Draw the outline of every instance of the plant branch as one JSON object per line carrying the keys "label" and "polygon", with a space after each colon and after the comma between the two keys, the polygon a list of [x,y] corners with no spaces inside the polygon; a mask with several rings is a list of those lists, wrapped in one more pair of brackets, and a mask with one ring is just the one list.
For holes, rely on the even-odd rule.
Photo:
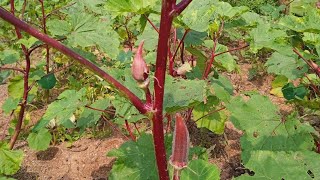
{"label": "plant branch", "polygon": [[[28,53],[28,49],[23,45],[21,43],[21,47],[25,56],[26,66],[24,73],[23,80],[24,81],[23,86],[23,92],[22,101],[20,105],[21,108],[20,109],[18,118],[17,123],[15,127],[14,133],[11,138],[10,140],[9,147],[11,149],[13,149],[15,143],[18,138],[21,131],[22,123],[23,123],[24,115],[27,104],[27,100],[29,91],[28,92],[29,86],[28,82],[29,78],[29,75],[31,62],[30,61],[30,57]],[[14,17],[15,9],[14,4],[14,0],[10,0],[10,3],[11,13],[6,11],[6,12],[9,15]],[[22,38],[22,35],[20,31],[19,27],[15,26],[15,30],[17,38],[20,39]],[[26,5],[26,2],[23,4]],[[0,8],[1,11],[3,9],[1,8]],[[20,15],[23,17],[23,14]],[[20,19],[15,18],[18,20]]]}
{"label": "plant branch", "polygon": [[132,141],[136,141],[136,138],[134,134],[133,134],[129,124],[127,120],[125,120],[125,122],[126,128],[129,133],[132,140]]}
{"label": "plant branch", "polygon": [[104,116],[102,116],[102,120],[103,118],[112,128],[123,136],[128,140],[130,139],[125,135],[125,133],[124,135],[122,131],[115,126]]}
{"label": "plant branch", "polygon": [[249,45],[248,43],[247,45],[235,48],[227,50],[227,51],[222,52],[215,54],[215,57],[223,54],[235,51],[243,49],[250,46]]}
{"label": "plant branch", "polygon": [[295,54],[296,53],[301,59],[303,59],[306,63],[314,72],[319,78],[320,76],[320,70],[316,69],[311,63],[310,61],[303,57],[303,56],[298,50],[294,48],[293,50]]}
{"label": "plant branch", "polygon": [[191,0],[182,0],[181,2],[174,6],[173,10],[170,12],[170,16],[177,16],[182,13],[182,11],[193,1]]}
{"label": "plant branch", "polygon": [[[46,18],[44,6],[43,0],[39,0],[40,4],[41,4],[42,20],[42,27],[44,34],[47,34],[46,22]],[[50,65],[49,66],[50,61],[49,63],[50,57],[50,50],[48,44],[45,45],[46,51],[46,71],[47,75],[49,73],[49,69]]]}
{"label": "plant branch", "polygon": [[170,63],[169,66],[169,72],[170,70],[169,74],[172,75],[173,75],[173,72],[174,60],[181,45],[183,43],[186,36],[190,30],[191,29],[187,29],[184,33],[183,36],[178,45],[176,48],[176,49],[172,57],[170,58],[169,63]]}
{"label": "plant branch", "polygon": [[205,115],[201,117],[194,121],[194,123],[195,123],[200,120],[208,116],[223,110],[227,108],[226,107],[222,107],[222,108],[209,112]]}
{"label": "plant branch", "polygon": [[76,4],[76,2],[72,2],[72,3],[66,5],[53,10],[49,13],[46,15],[46,19],[47,18],[51,15],[57,12],[62,9],[72,6],[75,4]]}
{"label": "plant branch", "polygon": [[113,86],[129,99],[132,103],[139,111],[139,112],[143,114],[147,113],[148,109],[146,108],[144,104],[138,97],[122,84],[107,73],[91,62],[85,58],[73,51],[69,48],[52,38],[44,34],[22,21],[18,19],[13,15],[11,14],[1,7],[0,10],[0,17],[6,21],[10,23],[40,40],[54,48],[58,50],[62,53],[76,60],[81,64],[90,69],[96,74],[98,75],[105,80],[110,84]]}
{"label": "plant branch", "polygon": [[[39,44],[30,48],[28,51],[29,55],[35,50],[38,48],[45,46],[47,45],[44,43],[40,43],[42,44]],[[66,40],[66,37],[62,37],[64,38],[56,39],[57,41],[61,41]]]}
{"label": "plant branch", "polygon": [[159,30],[155,25],[148,17],[146,14],[143,14],[144,16],[152,27],[157,31],[158,34],[159,32]]}
{"label": "plant branch", "polygon": [[211,67],[215,59],[216,55],[215,53],[218,42],[219,39],[223,30],[224,26],[224,21],[222,20],[221,24],[218,31],[215,35],[212,36],[214,36],[213,39],[214,43],[213,45],[211,57],[209,61],[207,62],[205,70],[203,74],[203,79],[207,79],[210,72]]}
{"label": "plant branch", "polygon": [[11,70],[21,72],[19,73],[25,74],[25,71],[22,69],[17,68],[5,67],[0,67],[0,71],[3,70]]}
{"label": "plant branch", "polygon": [[96,110],[94,111],[99,111],[105,113],[115,114],[116,113],[109,110],[105,110],[94,108],[90,106],[86,105],[85,107],[89,109]]}

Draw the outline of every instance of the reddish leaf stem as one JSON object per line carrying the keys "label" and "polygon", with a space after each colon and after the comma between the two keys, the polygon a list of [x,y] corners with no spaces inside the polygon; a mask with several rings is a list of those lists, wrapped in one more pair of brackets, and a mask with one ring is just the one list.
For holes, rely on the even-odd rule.
{"label": "reddish leaf stem", "polygon": [[[42,20],[42,27],[44,34],[47,34],[46,22],[46,18],[44,6],[43,0],[39,0],[40,4],[41,4]],[[49,62],[50,56],[49,52],[50,53],[49,47],[46,43],[45,47],[46,49],[46,72],[48,75],[49,71],[49,66],[50,68]]]}
{"label": "reddish leaf stem", "polygon": [[119,133],[128,140],[130,139],[124,134],[123,133],[122,131],[115,126],[104,116],[101,117],[113,128],[113,129]]}
{"label": "reddish leaf stem", "polygon": [[[24,73],[23,80],[24,82],[23,87],[23,91],[22,102],[20,103],[20,107],[21,107],[19,112],[18,119],[17,123],[15,127],[14,133],[10,140],[9,147],[11,149],[13,149],[14,145],[20,134],[24,116],[25,111],[27,103],[29,84],[28,84],[30,68],[30,56],[29,56],[27,48],[23,45],[21,45],[21,47],[25,56],[26,66]],[[8,11],[7,14],[14,17],[15,9],[14,4],[14,0],[10,0],[11,14]],[[16,25],[15,27],[15,31],[18,38],[19,39],[23,38],[19,28]],[[1,7],[0,10],[2,10]]]}
{"label": "reddish leaf stem", "polygon": [[126,128],[129,133],[132,140],[132,141],[136,141],[136,137],[135,136],[132,132],[128,122],[126,119],[125,122]]}
{"label": "reddish leaf stem", "polygon": [[138,128],[136,123],[133,123],[135,128],[140,136],[141,136],[141,134],[139,130],[139,128]]}
{"label": "reddish leaf stem", "polygon": [[314,72],[319,78],[320,76],[320,71],[319,70],[314,68],[312,64],[305,58],[303,56],[298,50],[294,48],[293,50],[295,54],[296,53],[301,59],[303,59],[306,63]]}
{"label": "reddish leaf stem", "polygon": [[235,48],[231,49],[228,50],[223,52],[217,53],[216,52],[215,57],[223,54],[235,51],[243,49],[250,46],[249,45],[248,43],[247,45]]}
{"label": "reddish leaf stem", "polygon": [[173,75],[174,64],[174,60],[181,45],[184,41],[185,38],[187,34],[190,30],[188,28],[184,33],[182,38],[177,47],[176,48],[176,49],[172,57],[170,57],[169,64],[169,74],[172,75]]}
{"label": "reddish leaf stem", "polygon": [[176,5],[175,5],[173,9],[170,13],[171,16],[176,16],[180,14],[181,14],[181,12],[193,1],[191,0],[182,0],[181,2]]}
{"label": "reddish leaf stem", "polygon": [[146,14],[143,14],[144,16],[152,27],[157,31],[158,34],[159,32],[159,30],[155,25],[148,17]]}
{"label": "reddish leaf stem", "polygon": [[90,69],[117,89],[131,101],[134,106],[138,109],[140,113],[145,114],[148,110],[145,106],[143,102],[133,93],[127,88],[107,73],[91,62],[85,58],[81,56],[64,45],[52,38],[44,34],[22,21],[18,19],[13,15],[11,14],[1,7],[0,10],[0,17],[13,25],[35,37],[49,45],[58,50],[62,53],[76,60],[81,64]]}
{"label": "reddish leaf stem", "polygon": [[26,72],[22,69],[17,68],[5,67],[0,67],[0,71],[3,70],[10,70],[17,71],[23,74]]}
{"label": "reddish leaf stem", "polygon": [[211,69],[211,67],[215,59],[216,55],[215,53],[218,42],[218,40],[221,35],[222,31],[224,27],[224,21],[222,21],[220,26],[218,32],[215,34],[213,39],[214,43],[211,56],[210,60],[208,61],[202,78],[205,79],[207,79]]}

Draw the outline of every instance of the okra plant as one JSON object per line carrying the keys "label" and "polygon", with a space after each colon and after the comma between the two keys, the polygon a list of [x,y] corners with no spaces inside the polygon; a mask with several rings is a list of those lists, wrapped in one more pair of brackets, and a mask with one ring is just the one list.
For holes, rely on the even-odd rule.
{"label": "okra plant", "polygon": [[[17,172],[22,162],[23,154],[21,150],[14,150],[14,145],[30,112],[40,102],[48,106],[42,118],[34,125],[27,139],[30,148],[37,150],[46,150],[52,140],[52,127],[60,126],[83,133],[88,128],[93,127],[102,119],[117,125],[125,125],[132,140],[126,142],[118,149],[110,151],[107,155],[117,158],[109,175],[108,179],[220,179],[220,171],[217,166],[208,162],[208,155],[203,156],[195,151],[190,139],[188,124],[195,124],[199,128],[204,128],[219,135],[224,133],[225,122],[230,119],[237,129],[244,131],[241,140],[241,159],[244,166],[255,173],[234,177],[238,179],[316,179],[320,177],[319,160],[319,134],[300,113],[294,111],[288,115],[281,115],[278,107],[267,98],[256,92],[242,92],[235,97],[232,84],[224,74],[242,71],[237,63],[241,58],[248,59],[265,52],[267,60],[264,64],[266,71],[275,76],[270,93],[276,96],[284,97],[289,103],[303,107],[304,112],[317,116],[319,109],[318,89],[319,75],[318,65],[320,28],[318,27],[319,11],[314,0],[291,2],[289,15],[283,14],[283,7],[265,6],[261,14],[254,13],[246,6],[233,7],[226,2],[215,0],[194,1],[190,0],[140,0],[54,1],[58,4],[47,1],[12,1],[8,2],[1,2],[0,13],[1,23],[0,40],[4,42],[0,47],[0,81],[8,81],[9,97],[2,107],[5,113],[16,119],[16,124],[6,123],[10,136],[1,136],[0,151],[0,175],[11,175]],[[137,123],[151,121],[152,133],[140,133]],[[32,54],[42,49],[43,61],[38,62]],[[51,98],[53,90],[60,90],[58,97]],[[130,124],[134,125],[138,134],[132,131]]]}

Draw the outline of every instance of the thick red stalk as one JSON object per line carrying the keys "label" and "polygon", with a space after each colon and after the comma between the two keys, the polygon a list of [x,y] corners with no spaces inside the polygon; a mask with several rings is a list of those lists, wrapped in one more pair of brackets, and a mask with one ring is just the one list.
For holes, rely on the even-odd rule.
{"label": "thick red stalk", "polygon": [[139,111],[139,112],[143,114],[147,113],[148,110],[140,99],[127,88],[104,71],[94,64],[85,58],[76,53],[69,48],[62,44],[56,40],[42,33],[24,22],[18,19],[13,15],[11,14],[1,7],[0,10],[0,17],[6,21],[12,24],[22,30],[26,32],[58,50],[62,53],[76,60],[81,64],[90,69],[96,74],[98,75],[112,85],[128,98],[132,103]]}
{"label": "thick red stalk", "polygon": [[155,95],[154,104],[153,108],[155,112],[154,112],[152,120],[153,122],[153,135],[155,150],[157,164],[159,176],[160,180],[169,180],[169,176],[167,167],[167,163],[165,147],[164,143],[163,120],[163,107],[164,87],[165,81],[166,69],[168,50],[168,44],[173,17],[169,15],[175,5],[176,1],[174,0],[163,0],[162,2],[161,17],[158,43],[156,64],[155,77],[158,81],[154,81],[154,91]]}
{"label": "thick red stalk", "polygon": [[[27,103],[27,99],[29,91],[29,84],[28,84],[30,68],[30,56],[29,56],[27,48],[23,45],[21,45],[21,47],[25,56],[26,66],[23,76],[24,83],[23,87],[23,94],[22,101],[20,105],[21,108],[20,109],[17,124],[16,124],[14,133],[10,140],[9,147],[11,149],[13,149],[15,143],[19,136],[21,129],[23,121],[25,111]],[[10,0],[11,12],[13,15],[11,16],[14,16],[15,9],[14,4],[14,0]],[[23,38],[19,28],[15,26],[15,31],[18,38],[19,39]],[[8,11],[9,15],[12,15],[9,13]]]}

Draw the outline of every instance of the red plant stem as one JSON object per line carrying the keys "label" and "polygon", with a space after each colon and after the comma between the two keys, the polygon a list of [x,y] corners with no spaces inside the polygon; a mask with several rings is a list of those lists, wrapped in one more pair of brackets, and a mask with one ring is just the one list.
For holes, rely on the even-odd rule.
{"label": "red plant stem", "polygon": [[159,30],[155,25],[148,17],[146,14],[143,14],[144,16],[152,27],[157,31],[158,34],[159,32]]}
{"label": "red plant stem", "polygon": [[205,70],[203,74],[202,80],[203,79],[207,79],[208,76],[210,72],[211,68],[212,65],[215,59],[215,54],[217,42],[218,41],[214,40],[214,43],[212,51],[210,60],[207,62]]}
{"label": "red plant stem", "polygon": [[130,139],[126,136],[126,135],[122,133],[120,129],[117,128],[117,126],[115,126],[104,116],[101,117],[112,127],[112,128],[123,136],[128,140]]}
{"label": "red plant stem", "polygon": [[231,49],[228,50],[223,52],[217,53],[216,52],[215,56],[218,56],[226,53],[235,51],[243,49],[250,46],[248,45],[250,44],[243,46]]}
{"label": "red plant stem", "polygon": [[91,62],[70,49],[56,40],[42,33],[24,22],[18,19],[13,15],[11,14],[1,7],[0,10],[0,17],[6,21],[10,23],[40,40],[54,48],[58,50],[62,53],[76,60],[81,64],[90,69],[96,74],[105,80],[117,89],[130,100],[133,105],[138,109],[140,113],[145,114],[148,110],[145,106],[143,102],[133,93],[127,88],[107,73]]}
{"label": "red plant stem", "polygon": [[222,107],[222,108],[212,111],[201,117],[194,121],[194,123],[195,123],[203,118],[215,113],[216,113],[225,109],[226,109],[226,107]]}
{"label": "red plant stem", "polygon": [[[41,44],[34,46],[28,49],[28,52],[30,56],[32,52],[37,49],[37,48],[42,47],[44,46],[45,48],[46,44]],[[64,37],[62,38],[57,39],[57,41],[62,41],[67,39]]]}
{"label": "red plant stem", "polygon": [[135,128],[140,136],[141,136],[141,134],[138,127],[137,127],[136,123],[133,123]]}
{"label": "red plant stem", "polygon": [[181,40],[178,45],[178,47],[176,47],[176,49],[172,57],[170,58],[169,63],[170,63],[169,66],[169,71],[170,75],[173,75],[173,72],[174,60],[180,47],[184,40],[187,34],[187,33],[191,30],[187,29],[184,34]]}
{"label": "red plant stem", "polygon": [[[44,34],[47,34],[46,22],[46,18],[44,6],[43,0],[39,0],[40,4],[41,4],[42,18],[42,26]],[[46,49],[46,72],[48,75],[49,71],[50,63],[49,61],[50,57],[49,47],[46,43],[45,47]]]}
{"label": "red plant stem", "polygon": [[171,12],[170,11],[170,15],[174,15],[176,16],[180,14],[192,1],[193,0],[182,0],[179,4],[175,5],[175,6]]}
{"label": "red plant stem", "polygon": [[149,88],[147,87],[146,91],[145,89],[146,99],[146,105],[151,106],[152,106],[152,96]]}
{"label": "red plant stem", "polygon": [[166,115],[167,119],[167,124],[166,133],[169,133],[171,129],[171,124],[172,118],[170,114],[168,114]]}
{"label": "red plant stem", "polygon": [[76,2],[72,2],[72,3],[66,5],[53,10],[49,13],[46,15],[46,19],[47,18],[51,15],[61,10],[62,9],[72,6],[76,4]]}
{"label": "red plant stem", "polygon": [[207,79],[210,72],[211,67],[215,59],[216,55],[215,53],[219,37],[221,36],[222,31],[224,27],[224,21],[222,21],[220,27],[218,31],[214,37],[213,39],[214,43],[211,56],[210,60],[208,61],[204,72],[203,75],[202,79]]}
{"label": "red plant stem", "polygon": [[17,71],[23,74],[26,72],[22,69],[17,68],[5,67],[0,67],[0,71],[3,70],[10,70]]}
{"label": "red plant stem", "polygon": [[301,53],[296,49],[293,49],[294,53],[296,53],[299,57],[305,61],[307,65],[311,68],[318,77],[320,77],[320,71],[319,71],[313,67],[309,61],[303,57]]}
{"label": "red plant stem", "polygon": [[[23,90],[23,94],[22,101],[20,105],[21,108],[20,109],[17,124],[16,124],[14,133],[10,140],[9,147],[11,149],[13,149],[15,143],[18,138],[19,134],[20,134],[24,116],[25,111],[27,103],[27,99],[29,91],[28,92],[29,87],[28,80],[29,80],[30,62],[30,56],[29,56],[27,48],[23,45],[21,45],[21,47],[25,56],[26,66],[24,73],[23,79],[24,81]],[[12,16],[14,17],[15,9],[14,4],[14,0],[10,0],[11,14],[8,11],[7,13]],[[16,25],[15,27],[15,31],[18,38],[19,39],[23,38],[22,37],[20,30]],[[0,9],[1,11],[1,7]]]}
{"label": "red plant stem", "polygon": [[132,141],[136,141],[136,137],[135,136],[132,132],[128,122],[126,119],[125,122],[126,128],[129,133],[131,137]]}
{"label": "red plant stem", "polygon": [[106,113],[115,114],[115,112],[108,110],[104,110],[96,108],[86,105],[85,107],[89,109],[101,112]]}
{"label": "red plant stem", "polygon": [[181,46],[180,54],[180,58],[183,65],[185,63],[184,58],[184,41]]}
{"label": "red plant stem", "polygon": [[317,95],[319,96],[320,94],[320,92],[316,85],[315,85],[307,75],[308,74],[304,74],[304,75],[308,80],[309,81],[311,86],[314,90]]}
{"label": "red plant stem", "polygon": [[163,120],[163,107],[164,87],[165,81],[166,69],[168,50],[168,43],[170,35],[171,26],[172,26],[173,17],[169,15],[177,0],[162,0],[161,18],[158,44],[157,53],[156,65],[155,76],[157,79],[157,81],[154,81],[154,91],[155,97],[154,104],[153,108],[155,112],[154,112],[152,120],[153,122],[153,128],[152,126],[154,144],[155,148],[155,152],[158,170],[159,175],[159,179],[164,180],[169,180],[169,176],[167,166],[166,152],[164,143]]}

